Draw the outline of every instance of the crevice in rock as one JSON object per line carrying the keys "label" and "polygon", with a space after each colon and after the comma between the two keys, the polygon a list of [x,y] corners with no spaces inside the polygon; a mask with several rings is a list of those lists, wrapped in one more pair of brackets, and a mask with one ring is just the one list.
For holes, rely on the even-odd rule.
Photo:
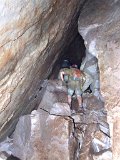
{"label": "crevice in rock", "polygon": [[54,79],[58,78],[58,74],[61,67],[62,63],[64,59],[68,60],[71,64],[71,65],[73,64],[77,64],[79,69],[81,64],[81,63],[83,59],[85,56],[85,47],[83,38],[81,37],[79,33],[78,32],[68,48],[65,50],[64,51],[58,58],[53,67],[53,69],[49,77],[47,78]]}

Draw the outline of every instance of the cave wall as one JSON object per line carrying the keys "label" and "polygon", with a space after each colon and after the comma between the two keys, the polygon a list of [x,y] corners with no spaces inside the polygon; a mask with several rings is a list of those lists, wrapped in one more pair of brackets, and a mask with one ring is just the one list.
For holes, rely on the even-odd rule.
{"label": "cave wall", "polygon": [[119,125],[120,113],[120,64],[120,55],[119,57],[120,48],[120,1],[116,0],[108,0],[110,1],[104,0],[99,1],[97,0],[88,0],[88,1],[85,5],[80,15],[78,25],[79,32],[82,36],[85,41],[86,45],[86,46],[92,54],[93,54],[98,58],[100,71],[101,91],[105,101],[105,106],[108,112],[108,121],[110,125],[111,135],[112,141],[113,159],[116,160],[120,159],[120,153],[119,155],[120,145],[120,129]]}
{"label": "cave wall", "polygon": [[0,139],[8,135],[13,129],[18,117],[22,114],[28,113],[35,107],[36,103],[33,103],[34,97],[37,91],[40,87],[40,85],[43,79],[47,78],[58,56],[58,55],[62,53],[65,47],[69,46],[70,43],[77,34],[77,20],[79,11],[83,4],[85,0],[36,0],[32,1],[26,0],[27,1],[17,0],[5,0],[0,2],[0,32],[1,36],[0,41],[0,101]]}

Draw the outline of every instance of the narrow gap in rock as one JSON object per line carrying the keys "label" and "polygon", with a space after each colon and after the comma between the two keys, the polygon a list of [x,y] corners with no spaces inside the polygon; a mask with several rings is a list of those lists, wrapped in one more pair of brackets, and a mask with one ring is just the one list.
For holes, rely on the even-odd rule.
{"label": "narrow gap in rock", "polygon": [[64,51],[62,55],[60,55],[57,61],[54,66],[54,69],[53,67],[52,74],[48,77],[51,79],[56,79],[57,77],[62,64],[63,60],[67,60],[72,64],[70,65],[75,64],[77,64],[79,69],[80,66],[82,61],[82,60],[85,56],[85,48],[84,41],[81,35],[78,33],[74,40],[72,41],[70,45],[67,49],[67,50]]}
{"label": "narrow gap in rock", "polygon": [[[79,69],[81,66],[82,61],[86,56],[88,61],[87,60],[86,66],[91,69],[86,69],[82,70],[93,76],[92,77],[94,82],[89,86],[92,86],[87,88],[87,92],[83,93],[83,104],[85,111],[84,113],[77,113],[78,107],[79,107],[76,98],[73,97],[72,104],[72,110],[75,110],[75,113],[71,116],[73,119],[74,127],[73,136],[76,140],[77,146],[76,151],[74,155],[74,160],[87,160],[85,159],[93,160],[93,158],[99,159],[101,157],[107,157],[109,153],[111,156],[111,152],[109,149],[111,148],[110,139],[110,135],[109,126],[107,122],[107,114],[105,110],[100,91],[99,72],[98,61],[96,57],[95,57],[86,50],[84,43],[84,41],[80,35],[79,36],[79,33],[65,53],[60,57],[56,63],[52,73],[50,77],[50,79],[56,79],[58,76],[59,71],[61,67],[61,65],[64,59],[68,60],[71,64],[77,64]],[[94,70],[95,65],[96,69]],[[97,87],[97,91],[96,93],[96,89]]]}

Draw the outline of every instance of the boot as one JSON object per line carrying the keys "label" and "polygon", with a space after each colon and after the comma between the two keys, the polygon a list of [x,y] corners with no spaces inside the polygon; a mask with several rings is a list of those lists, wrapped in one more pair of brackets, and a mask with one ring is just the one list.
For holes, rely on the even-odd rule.
{"label": "boot", "polygon": [[75,110],[71,110],[71,115],[75,114],[77,112]]}
{"label": "boot", "polygon": [[84,110],[83,105],[80,105],[78,111],[78,113],[82,113],[85,114],[85,108]]}
{"label": "boot", "polygon": [[72,109],[72,102],[70,105],[68,102],[68,104],[70,107],[71,115],[76,113],[75,110]]}

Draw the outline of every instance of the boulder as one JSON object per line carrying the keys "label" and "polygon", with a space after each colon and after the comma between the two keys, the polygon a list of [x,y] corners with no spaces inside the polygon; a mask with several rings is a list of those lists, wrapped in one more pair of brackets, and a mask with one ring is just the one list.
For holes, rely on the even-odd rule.
{"label": "boulder", "polygon": [[[73,128],[71,119],[67,118],[65,119],[62,117],[53,115],[49,115],[47,112],[40,110],[42,111],[34,111],[29,115],[28,115],[21,117],[16,127],[13,138],[13,143],[12,154],[17,157],[23,160],[29,159],[30,160],[53,160],[57,159],[59,160],[63,159],[64,160],[68,160],[71,158],[71,154],[69,149],[69,145],[71,140],[73,141],[73,139],[70,139],[70,134],[72,137],[72,130]],[[73,148],[71,149],[74,149],[74,145]],[[71,151],[74,152],[74,151],[75,150]]]}
{"label": "boulder", "polygon": [[19,158],[23,160],[29,159],[30,160],[55,160],[55,159],[59,160],[63,159],[64,160],[75,159],[77,147],[77,142],[74,136],[74,125],[73,120],[70,116],[70,109],[69,105],[65,102],[67,98],[67,95],[64,87],[61,86],[62,82],[57,80],[53,81],[49,80],[47,84],[46,89],[44,93],[43,98],[37,110],[33,110],[31,114],[20,117],[19,121],[13,134],[13,144],[11,148],[11,151],[14,156]]}
{"label": "boulder", "polygon": [[119,127],[117,122],[120,117],[119,113],[120,111],[120,99],[119,101],[120,93],[120,84],[119,86],[120,78],[120,58],[119,54],[120,50],[120,36],[119,38],[120,30],[120,1],[104,0],[99,1],[97,0],[88,0],[82,10],[79,18],[78,27],[79,32],[82,36],[85,41],[85,44],[87,48],[90,53],[98,58],[98,62],[100,71],[100,80],[102,96],[104,97],[106,110],[108,111],[107,118],[108,122],[110,126],[110,135],[112,139],[113,149],[113,159],[115,160],[120,159],[120,155],[118,150],[120,150],[120,139],[116,133],[120,132]]}

